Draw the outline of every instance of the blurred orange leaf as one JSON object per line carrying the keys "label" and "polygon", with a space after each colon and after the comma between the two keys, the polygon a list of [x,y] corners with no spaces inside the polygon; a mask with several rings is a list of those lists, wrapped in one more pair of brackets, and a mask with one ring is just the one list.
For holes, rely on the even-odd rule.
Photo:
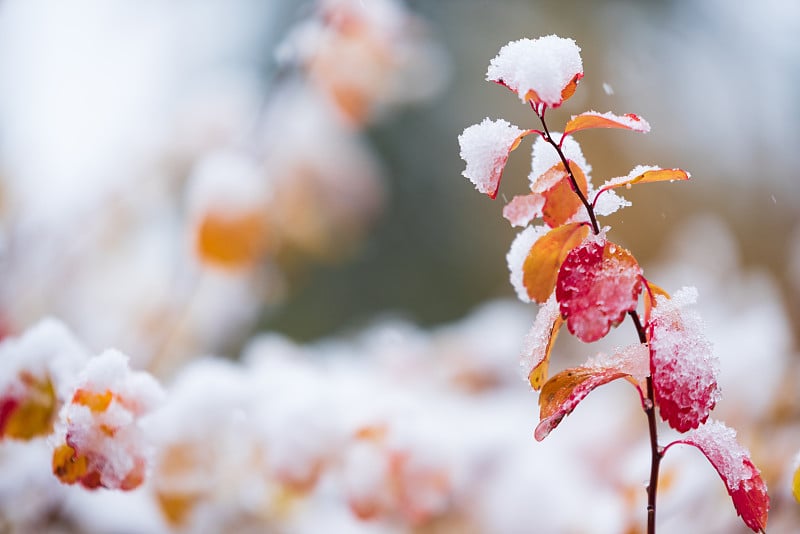
{"label": "blurred orange leaf", "polygon": [[546,301],[555,288],[557,276],[562,263],[569,252],[580,243],[588,235],[589,229],[584,223],[571,223],[553,229],[536,241],[525,259],[523,266],[523,283],[530,298],[536,302],[541,303]]}
{"label": "blurred orange leaf", "polygon": [[52,383],[48,378],[40,379],[24,372],[20,377],[20,383],[24,385],[24,391],[23,395],[8,396],[0,399],[0,438],[4,437],[27,440],[50,433],[57,407],[55,391]]}

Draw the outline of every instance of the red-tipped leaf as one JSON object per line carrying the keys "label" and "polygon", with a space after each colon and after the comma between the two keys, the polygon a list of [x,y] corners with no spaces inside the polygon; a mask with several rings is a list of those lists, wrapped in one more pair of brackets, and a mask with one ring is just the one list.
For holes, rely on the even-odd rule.
{"label": "red-tipped leaf", "polygon": [[696,447],[703,453],[717,471],[725,485],[738,514],[749,528],[756,532],[764,532],[767,525],[770,503],[766,485],[758,469],[753,463],[747,450],[736,441],[736,431],[717,421],[711,421],[706,424],[688,433],[680,439],[670,444],[667,448],[680,443]]}
{"label": "red-tipped leaf", "polygon": [[601,113],[594,111],[588,111],[572,117],[566,125],[564,129],[564,135],[569,135],[582,130],[597,128],[606,128],[625,129],[645,133],[650,132],[650,126],[648,122],[635,114],[617,115],[610,112],[605,113]]}

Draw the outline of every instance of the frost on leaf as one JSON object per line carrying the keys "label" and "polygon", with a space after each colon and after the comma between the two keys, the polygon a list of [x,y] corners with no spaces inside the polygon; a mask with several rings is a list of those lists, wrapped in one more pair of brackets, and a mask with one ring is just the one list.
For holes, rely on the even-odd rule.
{"label": "frost on leaf", "polygon": [[522,281],[529,298],[538,303],[544,303],[549,297],[555,287],[558,274],[562,264],[571,250],[583,241],[588,233],[588,227],[582,223],[571,223],[552,229],[537,240],[530,249],[524,261],[522,268]]}
{"label": "frost on leaf", "polygon": [[736,431],[717,421],[710,421],[668,446],[681,443],[697,447],[707,458],[720,475],[734,504],[736,510],[748,527],[757,532],[763,532],[766,528],[770,504],[766,485],[758,469],[753,463],[747,450],[736,441]]}
{"label": "frost on leaf", "polygon": [[679,180],[684,181],[690,179],[690,174],[684,170],[676,168],[672,169],[663,169],[653,166],[644,166],[640,165],[632,169],[628,175],[611,179],[605,182],[595,196],[593,204],[596,204],[601,194],[612,189],[625,186],[627,188],[635,184]]}
{"label": "frost on leaf", "polygon": [[570,121],[566,124],[564,134],[569,135],[582,130],[596,128],[608,128],[625,129],[645,133],[650,132],[650,126],[648,122],[642,118],[634,114],[628,114],[620,116],[610,112],[602,113],[594,111],[588,111],[572,117]]}
{"label": "frost on leaf", "polygon": [[584,398],[596,388],[619,378],[626,378],[634,384],[642,395],[642,382],[647,374],[647,348],[643,345],[637,344],[620,351],[609,357],[599,355],[582,366],[565,370],[555,375],[545,383],[539,396],[540,421],[535,430],[534,436],[537,441],[542,441],[565,417],[571,413]]}
{"label": "frost on leaf", "polygon": [[501,49],[496,57],[491,60],[487,73],[487,80],[502,84],[515,92],[523,102],[531,102],[536,105],[543,104],[550,107],[558,107],[574,93],[578,82],[583,76],[583,68],[579,48],[574,40],[552,35],[533,39],[523,39],[510,42]]}
{"label": "frost on leaf", "polygon": [[590,239],[573,249],[566,257],[558,273],[556,296],[560,304],[561,313],[566,319],[570,332],[586,343],[595,341],[605,336],[611,328],[621,322],[627,312],[635,310],[642,287],[641,278],[641,269],[632,254],[624,248],[604,240]]}
{"label": "frost on leaf", "polygon": [[672,427],[682,433],[695,428],[706,421],[720,396],[717,380],[718,360],[709,341],[705,336],[702,322],[697,313],[682,308],[696,299],[696,289],[682,289],[671,298],[656,297],[657,306],[652,309],[648,332],[651,360],[651,370],[655,396],[662,417]]}
{"label": "frost on leaf", "polygon": [[[555,166],[562,163],[560,156],[543,137],[537,137],[532,145],[531,154],[531,170],[529,176],[532,192],[542,192],[543,188],[548,182],[542,180],[542,176]],[[578,142],[570,136],[562,136],[556,132],[551,132],[551,136],[556,139],[562,137],[560,142],[562,151],[565,157],[570,163],[570,167],[574,172],[577,165],[586,178],[587,182],[590,182],[590,175],[592,168],[586,159]]]}
{"label": "frost on leaf", "polygon": [[534,219],[541,216],[542,210],[545,200],[542,195],[535,193],[514,196],[512,200],[503,208],[503,215],[509,222],[513,226],[517,226],[524,227]]}
{"label": "frost on leaf", "polygon": [[127,357],[116,351],[110,350],[90,361],[81,375],[71,401],[62,408],[56,434],[52,463],[53,472],[64,484],[80,484],[88,489],[103,488],[129,490],[139,486],[144,480],[149,449],[138,419],[151,410],[161,398],[163,392],[151,376],[142,372],[134,372],[129,369]]}
{"label": "frost on leaf", "polygon": [[529,226],[519,233],[512,243],[506,257],[510,275],[510,281],[516,292],[519,299],[524,302],[530,302],[530,298],[527,290],[524,284],[524,265],[533,245],[549,230],[546,226]]}
{"label": "frost on leaf", "polygon": [[487,194],[491,199],[496,197],[503,171],[510,152],[515,149],[526,132],[502,119],[495,121],[485,118],[481,123],[467,127],[458,138],[460,146],[460,156],[466,163],[466,168],[461,174],[471,181],[479,192]]}
{"label": "frost on leaf", "polygon": [[563,323],[555,296],[551,295],[549,299],[540,307],[533,325],[524,339],[520,366],[531,386],[535,391],[541,389],[547,377],[550,355],[559,330]]}

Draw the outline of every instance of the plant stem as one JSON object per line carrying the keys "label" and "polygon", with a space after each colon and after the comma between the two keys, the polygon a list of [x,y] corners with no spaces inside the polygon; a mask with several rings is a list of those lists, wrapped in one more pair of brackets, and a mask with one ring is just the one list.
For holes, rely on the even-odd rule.
{"label": "plant stem", "polygon": [[535,107],[533,107],[542,124],[544,132],[543,138],[555,149],[561,160],[567,172],[573,189],[588,212],[594,235],[599,234],[600,230],[593,207],[578,186],[577,182],[571,169],[569,162],[565,156],[559,143],[556,143],[549,131],[544,117],[546,108],[542,106],[541,112]]}
{"label": "plant stem", "polygon": [[[658,444],[654,392],[652,376],[648,376],[646,379],[647,398],[644,404],[644,410],[648,419],[648,423],[651,447],[651,462],[650,477],[647,489],[648,500],[647,509],[647,534],[655,534],[656,530],[656,499],[660,462],[663,456],[663,450]],[[630,311],[629,314],[636,328],[639,339],[642,344],[647,343],[646,334],[639,317],[637,311]]]}

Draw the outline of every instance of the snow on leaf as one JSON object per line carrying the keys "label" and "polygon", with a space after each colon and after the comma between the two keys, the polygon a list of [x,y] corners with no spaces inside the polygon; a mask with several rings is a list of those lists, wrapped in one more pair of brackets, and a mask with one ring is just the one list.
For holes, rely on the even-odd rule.
{"label": "snow on leaf", "polygon": [[602,238],[587,240],[567,254],[558,274],[556,292],[562,314],[566,319],[569,331],[585,342],[595,341],[605,336],[611,328],[621,322],[627,312],[635,310],[641,288],[641,269],[632,254],[624,248],[606,241]]}
{"label": "snow on leaf", "polygon": [[[532,145],[531,154],[531,170],[529,176],[532,191],[541,192],[553,185],[547,181],[543,180],[542,176],[554,167],[562,163],[560,156],[543,137],[537,137]],[[564,136],[561,142],[561,148],[565,158],[570,162],[570,166],[574,173],[576,164],[587,179],[587,185],[591,180],[590,175],[592,168],[586,159],[578,142],[570,136]],[[551,137],[559,138],[560,134],[551,131]]]}
{"label": "snow on leaf", "polygon": [[707,420],[720,395],[717,379],[719,363],[709,340],[705,337],[703,324],[697,312],[683,308],[694,300],[697,292],[690,289],[677,292],[671,300],[661,296],[655,298],[657,305],[651,310],[651,319],[648,326],[648,334],[651,357],[651,368],[655,397],[661,416],[673,428],[681,432],[696,428]]}
{"label": "snow on leaf", "polygon": [[588,227],[582,223],[571,223],[552,229],[537,240],[531,248],[522,266],[522,281],[530,299],[539,303],[545,302],[551,294],[556,284],[556,280],[563,261],[574,247],[578,246],[588,233]]}
{"label": "snow on leaf", "polygon": [[601,355],[582,366],[565,370],[551,377],[544,385],[539,397],[540,421],[534,432],[535,440],[541,441],[568,415],[572,412],[583,399],[596,388],[619,378],[628,378],[642,394],[641,382],[647,373],[647,351],[645,345],[637,344],[620,351],[609,357]]}
{"label": "snow on leaf", "polygon": [[542,208],[544,205],[544,197],[540,194],[533,193],[526,195],[517,195],[503,208],[503,216],[510,222],[512,226],[526,226],[533,219],[541,216]]}
{"label": "snow on leaf", "polygon": [[587,111],[571,118],[564,128],[564,135],[569,135],[582,130],[596,128],[607,128],[626,129],[638,132],[646,133],[650,131],[650,126],[648,122],[642,118],[634,114],[628,114],[620,116],[610,112],[602,113],[594,111]]}
{"label": "snow on leaf", "polygon": [[652,310],[657,304],[657,297],[661,296],[667,299],[671,298],[665,290],[645,279],[645,288],[643,302],[644,300],[644,318],[645,324],[649,324]]}
{"label": "snow on leaf", "polygon": [[795,464],[795,468],[792,479],[792,493],[796,501],[800,504],[800,464],[796,461],[798,460],[796,457]]}
{"label": "snow on leaf", "polygon": [[747,526],[756,532],[763,532],[766,528],[770,504],[766,485],[758,469],[753,463],[747,450],[736,441],[736,431],[717,421],[711,421],[690,432],[667,447],[680,443],[695,446],[703,453],[720,475],[733,501],[735,509]]}
{"label": "snow on leaf", "polygon": [[527,258],[530,253],[531,249],[538,239],[545,235],[549,229],[545,226],[529,226],[520,232],[516,237],[512,243],[506,257],[510,275],[510,281],[516,292],[519,299],[524,302],[530,302],[530,297],[524,283],[524,268]]}
{"label": "snow on leaf", "polygon": [[522,370],[533,389],[539,391],[547,378],[547,373],[551,351],[563,321],[560,314],[555,296],[551,295],[548,299],[539,309],[533,325],[523,341],[523,348],[520,363]]}
{"label": "snow on leaf", "polygon": [[502,84],[515,92],[523,102],[531,102],[536,105],[543,104],[552,107],[558,107],[574,93],[578,82],[583,76],[583,68],[579,48],[574,40],[562,38],[555,35],[551,35],[533,39],[523,39],[510,42],[501,49],[496,57],[491,60],[487,73],[487,80]]}
{"label": "snow on leaf", "polygon": [[461,174],[471,181],[479,192],[487,194],[491,198],[495,198],[506,162],[511,151],[517,147],[522,138],[531,131],[524,131],[502,119],[494,121],[486,117],[481,123],[467,127],[458,138],[460,146],[460,156],[466,163],[466,168]]}
{"label": "snow on leaf", "polygon": [[49,377],[40,378],[27,372],[21,372],[18,377],[18,381],[4,394],[0,396],[0,439],[7,437],[15,439],[29,440],[35,437],[46,435],[51,432],[57,406],[57,399],[53,384]]}
{"label": "snow on leaf", "polygon": [[690,179],[690,174],[684,170],[676,168],[670,169],[664,169],[654,166],[645,166],[639,165],[630,171],[628,175],[620,177],[613,178],[605,182],[594,197],[593,204],[596,204],[601,194],[612,189],[624,186],[627,188],[635,184],[679,180],[684,181]]}

